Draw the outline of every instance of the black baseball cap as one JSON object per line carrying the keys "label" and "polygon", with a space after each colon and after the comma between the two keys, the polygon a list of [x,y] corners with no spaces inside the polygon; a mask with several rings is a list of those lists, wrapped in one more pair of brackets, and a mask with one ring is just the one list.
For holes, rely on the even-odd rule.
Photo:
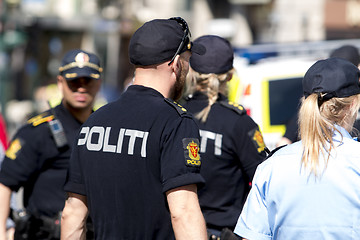
{"label": "black baseball cap", "polygon": [[[129,48],[129,57],[132,64],[141,66],[145,66],[162,63],[171,60],[175,55],[180,54],[188,50],[196,54],[204,54],[206,50],[204,46],[190,42],[190,33],[186,21],[179,17],[175,18],[165,19],[155,19],[147,22],[134,33],[130,41]],[[178,48],[182,45],[181,49]]]}
{"label": "black baseball cap", "polygon": [[323,99],[326,100],[330,99],[334,97],[340,98],[352,96],[360,93],[360,86],[359,82],[360,72],[358,68],[355,65],[348,61],[340,58],[329,58],[327,59],[318,61],[309,68],[304,77],[302,82],[304,95],[306,97],[313,93],[324,93]]}
{"label": "black baseball cap", "polygon": [[59,73],[67,80],[71,80],[82,77],[87,77],[98,80],[100,77],[100,73],[104,70],[100,66],[100,60],[95,54],[87,52],[83,50],[79,49],[75,49],[67,52],[64,56],[62,60],[61,66],[59,69]]}
{"label": "black baseball cap", "polygon": [[190,64],[191,68],[200,73],[210,73],[221,74],[227,72],[233,68],[233,64],[234,54],[233,49],[230,43],[225,39],[221,37],[214,35],[206,35],[196,39],[194,42],[195,43],[203,45],[206,49],[206,53],[203,55],[192,55],[190,59]]}
{"label": "black baseball cap", "polygon": [[356,66],[358,66],[360,63],[360,57],[358,48],[352,45],[345,45],[336,49],[331,53],[330,57],[336,57],[341,58],[347,60],[351,62]]}

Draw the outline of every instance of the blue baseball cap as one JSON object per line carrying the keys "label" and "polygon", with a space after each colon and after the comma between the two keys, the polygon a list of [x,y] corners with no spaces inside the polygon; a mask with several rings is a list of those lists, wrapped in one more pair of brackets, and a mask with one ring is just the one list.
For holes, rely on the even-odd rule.
{"label": "blue baseball cap", "polygon": [[229,41],[219,36],[213,35],[207,35],[197,38],[194,43],[203,45],[206,49],[205,55],[192,55],[190,59],[190,64],[191,68],[200,73],[206,73],[204,74],[210,73],[221,74],[227,72],[233,68],[233,64],[234,54],[233,49]]}
{"label": "blue baseball cap", "polygon": [[[195,54],[204,54],[206,50],[204,46],[190,42],[190,31],[185,20],[179,17],[175,17],[168,19],[155,19],[145,23],[135,32],[131,38],[129,45],[129,56],[131,64],[142,66],[147,66],[162,63],[172,59],[176,54],[180,54],[188,50]],[[182,46],[181,50],[178,48]]]}
{"label": "blue baseball cap", "polygon": [[104,70],[100,66],[100,61],[98,57],[94,54],[85,51],[80,49],[74,49],[76,50],[71,50],[67,52],[63,58],[61,65],[59,69],[59,74],[63,76],[67,80],[71,80],[82,77],[88,77],[97,80],[100,78],[100,73]]}
{"label": "blue baseball cap", "polygon": [[359,84],[360,71],[355,65],[348,61],[340,58],[329,58],[327,59],[318,61],[309,68],[304,77],[302,82],[303,86],[303,92],[305,97],[307,97],[313,93],[321,93],[326,94],[321,98],[325,101],[334,97],[341,98],[352,96],[360,93],[360,82]]}
{"label": "blue baseball cap", "polygon": [[336,49],[331,53],[330,57],[336,57],[341,58],[347,60],[351,62],[356,66],[358,66],[360,63],[360,56],[358,48],[352,45],[345,45]]}

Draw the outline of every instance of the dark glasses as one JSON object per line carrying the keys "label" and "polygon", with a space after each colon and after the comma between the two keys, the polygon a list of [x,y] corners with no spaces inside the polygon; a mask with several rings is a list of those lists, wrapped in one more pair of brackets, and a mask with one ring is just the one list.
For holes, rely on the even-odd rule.
{"label": "dark glasses", "polygon": [[181,26],[184,32],[184,34],[182,38],[181,42],[176,52],[172,58],[168,65],[169,65],[173,62],[175,58],[183,49],[185,44],[188,43],[187,49],[190,50],[191,50],[191,45],[190,40],[191,34],[187,23],[183,18],[179,17],[171,17],[173,18],[169,18],[169,20],[174,20],[178,22]]}

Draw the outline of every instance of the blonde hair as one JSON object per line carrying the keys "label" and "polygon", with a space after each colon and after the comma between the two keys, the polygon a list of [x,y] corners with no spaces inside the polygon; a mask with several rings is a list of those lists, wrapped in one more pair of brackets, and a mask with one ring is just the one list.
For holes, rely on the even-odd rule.
{"label": "blonde hair", "polygon": [[318,167],[320,162],[319,158],[321,154],[325,163],[325,169],[329,159],[331,150],[335,148],[335,146],[332,138],[334,131],[340,132],[336,129],[335,124],[340,126],[349,131],[353,130],[352,126],[354,123],[357,112],[360,106],[360,95],[355,95],[344,98],[332,98],[326,101],[321,100],[323,95],[313,93],[305,99],[303,96],[301,106],[299,113],[299,117],[300,137],[302,141],[303,148],[302,163],[303,166],[316,176],[318,175],[319,171]]}
{"label": "blonde hair", "polygon": [[227,91],[227,87],[226,83],[232,76],[234,72],[234,68],[225,73],[221,74],[207,73],[209,74],[199,73],[190,68],[189,73],[187,76],[186,85],[186,90],[185,95],[187,96],[192,94],[197,91],[199,91],[207,95],[209,103],[203,110],[195,114],[195,118],[199,119],[202,122],[206,122],[209,113],[212,105],[217,101],[219,92],[225,95]]}

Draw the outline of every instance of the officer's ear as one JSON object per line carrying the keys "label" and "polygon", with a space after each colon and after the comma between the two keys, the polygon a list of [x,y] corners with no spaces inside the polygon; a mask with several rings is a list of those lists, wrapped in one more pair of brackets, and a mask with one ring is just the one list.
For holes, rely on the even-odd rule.
{"label": "officer's ear", "polygon": [[63,92],[63,84],[65,80],[66,82],[66,80],[63,76],[59,75],[57,76],[57,80],[58,90],[59,88],[60,92]]}
{"label": "officer's ear", "polygon": [[233,76],[233,72],[232,72],[228,74],[226,81],[230,81],[231,80]]}
{"label": "officer's ear", "polygon": [[227,75],[226,78],[226,82],[231,80],[236,72],[237,71],[233,68],[229,70],[226,74]]}
{"label": "officer's ear", "polygon": [[178,73],[181,69],[180,56],[181,55],[177,55],[174,60],[170,65],[170,66],[177,75]]}

